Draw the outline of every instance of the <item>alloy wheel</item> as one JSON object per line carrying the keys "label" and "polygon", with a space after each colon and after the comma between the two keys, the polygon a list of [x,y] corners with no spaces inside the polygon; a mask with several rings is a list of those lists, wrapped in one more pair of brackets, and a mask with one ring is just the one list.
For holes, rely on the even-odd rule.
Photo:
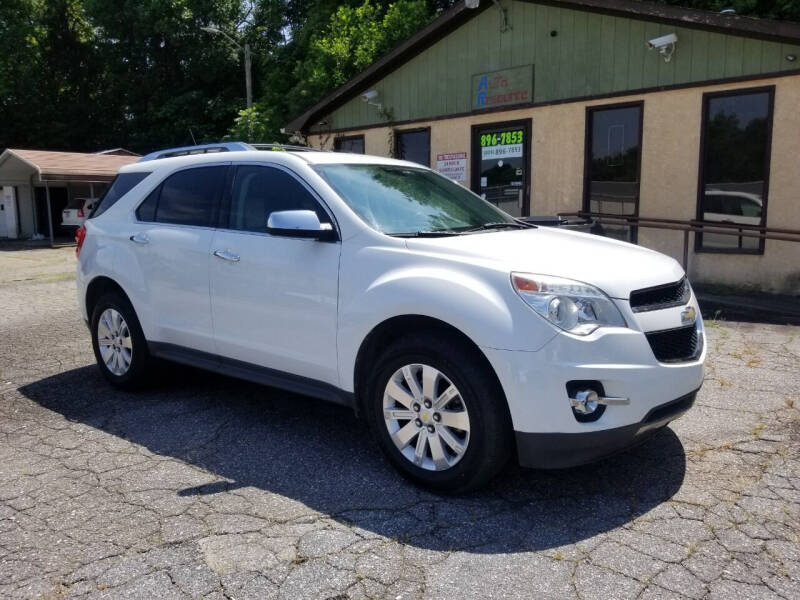
{"label": "alloy wheel", "polygon": [[125,375],[130,368],[133,353],[131,332],[125,320],[119,311],[108,307],[100,316],[97,327],[97,337],[100,354],[107,369],[115,375],[120,376]]}
{"label": "alloy wheel", "polygon": [[452,381],[436,368],[422,364],[409,364],[396,370],[387,382],[383,397],[384,421],[393,443],[406,459],[421,468],[433,471],[442,471],[453,467],[462,459],[468,447],[470,432],[470,419],[466,404],[459,391]]}

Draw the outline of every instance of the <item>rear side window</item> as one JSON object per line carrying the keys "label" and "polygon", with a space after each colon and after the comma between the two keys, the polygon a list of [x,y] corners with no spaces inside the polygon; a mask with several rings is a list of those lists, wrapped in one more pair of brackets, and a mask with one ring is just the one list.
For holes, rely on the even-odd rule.
{"label": "rear side window", "polygon": [[112,206],[123,196],[150,174],[149,172],[136,172],[134,173],[124,173],[120,174],[112,181],[111,185],[103,196],[95,209],[90,216],[90,218],[96,217],[102,214]]}
{"label": "rear side window", "polygon": [[187,169],[171,175],[143,201],[136,211],[137,217],[140,221],[144,221],[197,226],[209,226],[213,224],[216,204],[224,184],[227,167],[222,166]]}
{"label": "rear side window", "polygon": [[140,205],[136,211],[137,219],[144,222],[155,222],[156,209],[161,188],[160,186],[148,195],[148,197]]}

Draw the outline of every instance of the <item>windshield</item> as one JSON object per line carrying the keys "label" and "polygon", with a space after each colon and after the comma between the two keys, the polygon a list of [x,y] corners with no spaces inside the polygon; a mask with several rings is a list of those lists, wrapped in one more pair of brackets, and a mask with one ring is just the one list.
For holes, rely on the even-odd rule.
{"label": "windshield", "polygon": [[342,198],[368,225],[381,232],[392,235],[417,235],[421,233],[466,231],[472,229],[479,229],[488,225],[516,227],[520,224],[510,216],[454,182],[431,171],[400,166],[349,164],[333,164],[329,165],[316,165],[316,170]]}

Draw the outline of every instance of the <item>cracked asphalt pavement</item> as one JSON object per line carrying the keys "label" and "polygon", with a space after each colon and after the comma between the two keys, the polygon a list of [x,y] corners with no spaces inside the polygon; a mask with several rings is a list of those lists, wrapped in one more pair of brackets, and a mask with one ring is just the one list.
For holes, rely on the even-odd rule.
{"label": "cracked asphalt pavement", "polygon": [[710,354],[705,384],[692,411],[637,448],[597,464],[557,472],[527,471],[510,465],[486,491],[458,498],[440,497],[415,488],[393,472],[360,422],[348,410],[299,396],[185,368],[169,368],[159,386],[137,394],[121,393],[105,384],[93,362],[89,336],[76,308],[72,250],[24,249],[0,247],[0,523],[0,598],[286,598],[291,599],[412,598],[800,598],[800,368],[800,328],[721,322],[709,322]]}

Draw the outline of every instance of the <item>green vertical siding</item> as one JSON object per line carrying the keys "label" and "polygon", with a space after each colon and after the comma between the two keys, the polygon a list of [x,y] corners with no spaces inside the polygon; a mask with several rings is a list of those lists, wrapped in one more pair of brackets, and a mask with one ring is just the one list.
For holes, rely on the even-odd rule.
{"label": "green vertical siding", "polygon": [[[507,33],[500,34],[500,17],[495,7],[490,7],[371,86],[380,92],[382,104],[391,110],[396,122],[471,111],[471,78],[473,74],[530,64],[534,65],[534,103],[623,92],[630,90],[776,72],[797,68],[797,64],[784,60],[787,54],[800,55],[800,47],[731,35],[531,3],[506,0],[511,28]],[[332,129],[353,128],[380,123],[379,113],[356,97],[335,111],[328,120]],[[646,40],[675,32],[680,40],[670,63],[665,63],[658,53],[647,49]]]}

